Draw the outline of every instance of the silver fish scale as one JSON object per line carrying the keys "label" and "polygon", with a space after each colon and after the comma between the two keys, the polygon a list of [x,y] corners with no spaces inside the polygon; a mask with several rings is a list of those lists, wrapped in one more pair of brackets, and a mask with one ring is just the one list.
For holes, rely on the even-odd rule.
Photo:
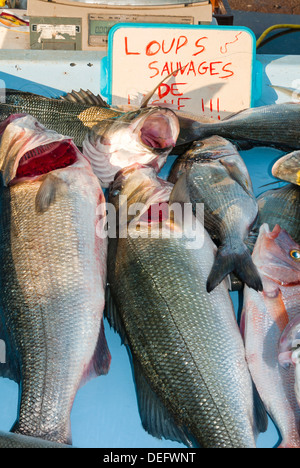
{"label": "silver fish scale", "polygon": [[[70,414],[74,398],[94,353],[99,333],[104,302],[103,283],[100,260],[105,264],[105,248],[100,256],[99,243],[95,235],[96,209],[101,188],[92,173],[85,174],[85,169],[78,177],[75,170],[72,176],[73,181],[67,194],[58,200],[44,213],[35,213],[35,198],[41,182],[25,182],[3,190],[0,229],[0,252],[2,268],[1,278],[2,294],[1,299],[6,330],[14,351],[14,358],[20,371],[21,391],[20,410],[15,432],[61,443],[71,443]],[[84,187],[90,186],[88,198]]]}
{"label": "silver fish scale", "polygon": [[232,305],[227,289],[223,284],[209,295],[205,288],[206,279],[213,261],[212,242],[207,240],[203,250],[187,250],[182,242],[174,240],[134,239],[119,239],[116,264],[114,272],[115,276],[111,276],[111,289],[121,315],[132,354],[141,364],[144,374],[152,389],[159,397],[179,427],[186,428],[201,447],[213,448],[218,447],[255,447],[253,431],[253,407],[252,384],[245,360],[243,343],[236,322]]}

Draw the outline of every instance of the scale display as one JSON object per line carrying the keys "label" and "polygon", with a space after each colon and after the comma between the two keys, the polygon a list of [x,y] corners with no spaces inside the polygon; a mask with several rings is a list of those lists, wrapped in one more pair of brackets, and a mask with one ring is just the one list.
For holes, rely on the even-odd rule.
{"label": "scale display", "polygon": [[195,23],[193,17],[183,16],[149,16],[125,14],[109,15],[104,15],[90,14],[88,19],[89,25],[89,46],[103,46],[108,44],[108,33],[113,26],[120,23],[160,23],[164,24],[169,23],[191,25]]}

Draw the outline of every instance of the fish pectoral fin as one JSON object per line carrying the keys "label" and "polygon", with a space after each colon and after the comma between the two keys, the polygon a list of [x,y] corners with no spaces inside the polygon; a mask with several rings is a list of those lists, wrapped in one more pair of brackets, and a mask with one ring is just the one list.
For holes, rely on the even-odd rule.
{"label": "fish pectoral fin", "polygon": [[187,173],[185,172],[181,174],[179,178],[175,184],[172,191],[170,195],[169,202],[170,206],[173,203],[191,203],[190,195],[188,186],[187,177]]}
{"label": "fish pectoral fin", "polygon": [[60,197],[65,195],[68,189],[68,184],[63,180],[55,175],[51,173],[45,176],[41,185],[37,193],[35,201],[35,208],[37,213],[43,213],[49,209],[50,205],[56,201]]}
{"label": "fish pectoral fin", "polygon": [[238,183],[248,195],[254,198],[252,183],[249,176],[249,180],[248,181],[246,177],[244,177],[236,163],[234,158],[227,157],[223,159],[221,158],[220,157],[219,161],[223,166],[226,170],[231,179]]}
{"label": "fish pectoral fin", "polygon": [[124,345],[128,345],[128,342],[122,321],[116,305],[113,298],[111,291],[110,285],[107,283],[106,292],[106,297],[104,315],[107,319],[111,327],[119,334]]}
{"label": "fish pectoral fin", "polygon": [[253,384],[253,391],[254,413],[254,422],[255,420],[257,434],[266,432],[268,427],[268,418],[267,413],[261,398],[254,383]]}
{"label": "fish pectoral fin", "polygon": [[138,361],[132,356],[132,361],[136,385],[137,396],[138,404],[142,425],[147,432],[153,436],[159,439],[163,438],[177,442],[182,443],[190,448],[196,447],[196,444],[190,439],[192,439],[185,428],[178,426],[169,412],[151,388],[144,376],[143,371]]}
{"label": "fish pectoral fin", "polygon": [[90,380],[101,375],[105,375],[109,372],[111,361],[111,355],[108,346],[105,334],[104,322],[102,318],[101,322],[99,334],[94,354],[89,366],[86,371],[81,380],[80,388],[84,385]]}

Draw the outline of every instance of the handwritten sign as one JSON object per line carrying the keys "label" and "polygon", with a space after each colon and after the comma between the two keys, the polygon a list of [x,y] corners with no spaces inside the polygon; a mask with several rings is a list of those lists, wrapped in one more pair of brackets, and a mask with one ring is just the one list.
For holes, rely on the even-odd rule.
{"label": "handwritten sign", "polygon": [[137,106],[141,103],[143,96],[156,87],[160,81],[174,71],[179,70],[176,74],[160,86],[151,104],[166,104],[175,110],[220,119],[231,113],[250,107],[252,102],[253,68],[255,57],[255,39],[253,33],[245,28],[206,26],[191,26],[140,24],[118,24],[109,33],[109,98],[112,105],[132,105]]}

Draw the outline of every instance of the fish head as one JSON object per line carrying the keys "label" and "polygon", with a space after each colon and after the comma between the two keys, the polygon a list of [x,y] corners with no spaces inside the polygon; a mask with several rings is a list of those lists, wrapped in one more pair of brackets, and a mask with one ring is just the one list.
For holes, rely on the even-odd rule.
{"label": "fish head", "polygon": [[187,156],[191,161],[195,161],[208,162],[212,160],[216,160],[227,155],[231,155],[231,154],[236,152],[236,150],[232,143],[220,136],[215,135],[208,138],[196,141],[192,144],[191,148],[187,151]]}
{"label": "fish head", "polygon": [[295,365],[299,362],[300,344],[300,308],[299,313],[291,320],[285,328],[281,335],[279,343],[278,352],[278,357],[280,365],[285,368],[291,365]]}
{"label": "fish head", "polygon": [[183,155],[178,157],[172,168],[169,179],[173,183],[175,183],[183,173],[187,171],[194,165],[208,163],[213,163],[219,159],[222,156],[233,153],[234,149],[233,145],[225,139],[219,136],[213,136],[205,139],[194,141],[189,148]]}
{"label": "fish head", "polygon": [[273,231],[270,231],[268,224],[261,225],[259,234],[253,254],[253,261],[258,268],[264,280],[273,282],[279,286],[296,286],[300,284],[300,247],[291,237],[288,233],[278,225],[275,226]]}
{"label": "fish head", "polygon": [[[164,203],[164,218],[168,215],[166,207],[169,201],[170,194],[173,188],[172,184],[158,177],[155,168],[151,166],[138,164],[137,163],[120,170],[117,174],[113,182],[110,186],[108,199],[108,203],[114,205],[117,214],[121,212],[124,216],[123,223],[126,224],[134,218],[139,221],[148,223],[149,219],[149,209],[154,206],[157,207]],[[162,222],[162,215],[160,212],[158,220]]]}
{"label": "fish head", "polygon": [[7,186],[27,180],[35,179],[55,170],[70,166],[79,160],[83,160],[88,164],[88,162],[79,151],[71,139],[46,128],[32,116],[28,115],[15,115],[1,123],[0,134],[2,133],[0,155],[0,168],[4,186]]}
{"label": "fish head", "polygon": [[163,166],[171,150],[175,147],[179,132],[179,122],[175,113],[171,109],[156,107],[142,108],[135,111],[126,113],[120,117],[101,122],[92,128],[89,132],[83,144],[83,151],[91,163],[95,173],[100,180],[103,187],[108,187],[110,182],[114,181],[114,176],[119,170],[136,163],[143,165],[156,160],[156,164],[157,172]]}
{"label": "fish head", "polygon": [[298,185],[300,185],[300,151],[296,151],[284,156],[277,161],[273,166],[272,171],[273,176],[279,179]]}

